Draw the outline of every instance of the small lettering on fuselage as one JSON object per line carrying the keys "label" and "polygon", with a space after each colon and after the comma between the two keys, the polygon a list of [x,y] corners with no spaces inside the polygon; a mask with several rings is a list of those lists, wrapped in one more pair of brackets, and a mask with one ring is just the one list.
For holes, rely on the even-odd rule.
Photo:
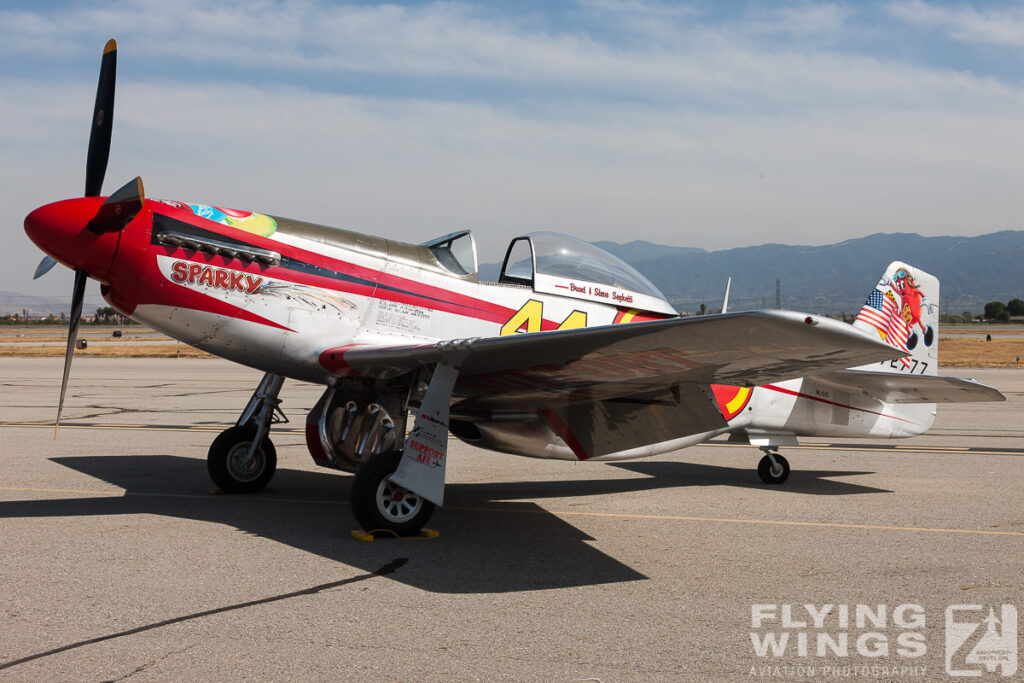
{"label": "small lettering on fuselage", "polygon": [[263,283],[262,277],[216,267],[206,266],[201,264],[184,261],[175,261],[171,268],[172,272],[171,277],[172,281],[182,284],[199,284],[251,294],[257,291]]}
{"label": "small lettering on fuselage", "polygon": [[[568,287],[571,293],[578,293],[601,298],[606,299],[610,297],[614,300],[620,303],[633,303],[633,297],[631,294],[621,293],[614,290],[610,293],[598,287],[591,285],[578,285],[571,281]],[[555,285],[563,288],[567,288],[561,285]]]}

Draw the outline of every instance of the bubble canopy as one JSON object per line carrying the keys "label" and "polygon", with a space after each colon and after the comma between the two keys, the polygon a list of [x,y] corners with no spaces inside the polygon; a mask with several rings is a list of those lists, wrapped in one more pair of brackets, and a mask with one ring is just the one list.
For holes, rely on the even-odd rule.
{"label": "bubble canopy", "polygon": [[550,232],[535,232],[513,239],[507,252],[499,281],[509,284],[530,285],[536,290],[591,300],[600,300],[651,311],[656,311],[674,314],[674,310],[657,287],[635,269],[611,254],[585,241],[562,234]]}

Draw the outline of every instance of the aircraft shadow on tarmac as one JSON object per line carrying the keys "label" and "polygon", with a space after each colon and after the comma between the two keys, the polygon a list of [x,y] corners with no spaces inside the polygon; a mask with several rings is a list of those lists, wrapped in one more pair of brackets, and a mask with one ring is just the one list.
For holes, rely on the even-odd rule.
{"label": "aircraft shadow on tarmac", "polygon": [[[639,580],[648,578],[588,544],[593,538],[532,502],[516,502],[516,498],[580,497],[672,487],[720,485],[762,487],[751,470],[671,462],[647,462],[615,465],[649,477],[534,482],[451,484],[446,488],[446,509],[437,515],[444,532],[439,540],[381,540],[364,544],[349,537],[348,530],[357,526],[347,504],[352,477],[332,473],[280,469],[267,491],[246,495],[212,495],[204,460],[168,455],[59,457],[51,461],[125,489],[125,495],[0,502],[0,518],[57,517],[142,514],[159,515],[222,524],[370,572],[399,555],[410,560],[389,577],[427,591],[443,593],[494,593],[579,586]],[[825,479],[830,476],[859,473],[803,471],[791,475],[789,490],[822,495],[885,492],[879,489]]]}

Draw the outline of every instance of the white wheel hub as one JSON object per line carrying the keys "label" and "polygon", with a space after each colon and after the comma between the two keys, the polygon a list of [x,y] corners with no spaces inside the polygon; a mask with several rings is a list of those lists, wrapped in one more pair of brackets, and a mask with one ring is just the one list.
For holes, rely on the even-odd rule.
{"label": "white wheel hub", "polygon": [[384,518],[393,523],[404,523],[414,518],[423,507],[423,499],[417,494],[394,483],[388,478],[384,478],[378,486],[376,494],[376,503],[379,511]]}

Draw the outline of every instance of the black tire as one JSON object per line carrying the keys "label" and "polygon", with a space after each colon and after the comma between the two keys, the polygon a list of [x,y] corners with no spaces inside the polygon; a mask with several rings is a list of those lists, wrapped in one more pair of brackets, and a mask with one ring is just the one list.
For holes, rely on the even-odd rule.
{"label": "black tire", "polygon": [[207,464],[210,477],[221,490],[227,493],[247,493],[262,490],[270,481],[275,473],[277,460],[275,447],[269,438],[265,437],[256,452],[253,462],[247,464],[245,460],[257,430],[251,425],[232,427],[219,434],[210,446]]}
{"label": "black tire", "polygon": [[781,472],[773,472],[771,459],[766,454],[758,463],[757,471],[760,478],[765,484],[774,485],[778,485],[784,483],[790,474],[790,466],[787,460],[779,454],[774,454],[774,458],[780,466]]}
{"label": "black tire", "polygon": [[365,531],[388,530],[399,536],[410,536],[418,534],[435,509],[434,504],[420,496],[390,482],[387,478],[396,471],[402,456],[400,450],[374,456],[360,466],[353,481],[351,500],[352,511],[357,521]]}

